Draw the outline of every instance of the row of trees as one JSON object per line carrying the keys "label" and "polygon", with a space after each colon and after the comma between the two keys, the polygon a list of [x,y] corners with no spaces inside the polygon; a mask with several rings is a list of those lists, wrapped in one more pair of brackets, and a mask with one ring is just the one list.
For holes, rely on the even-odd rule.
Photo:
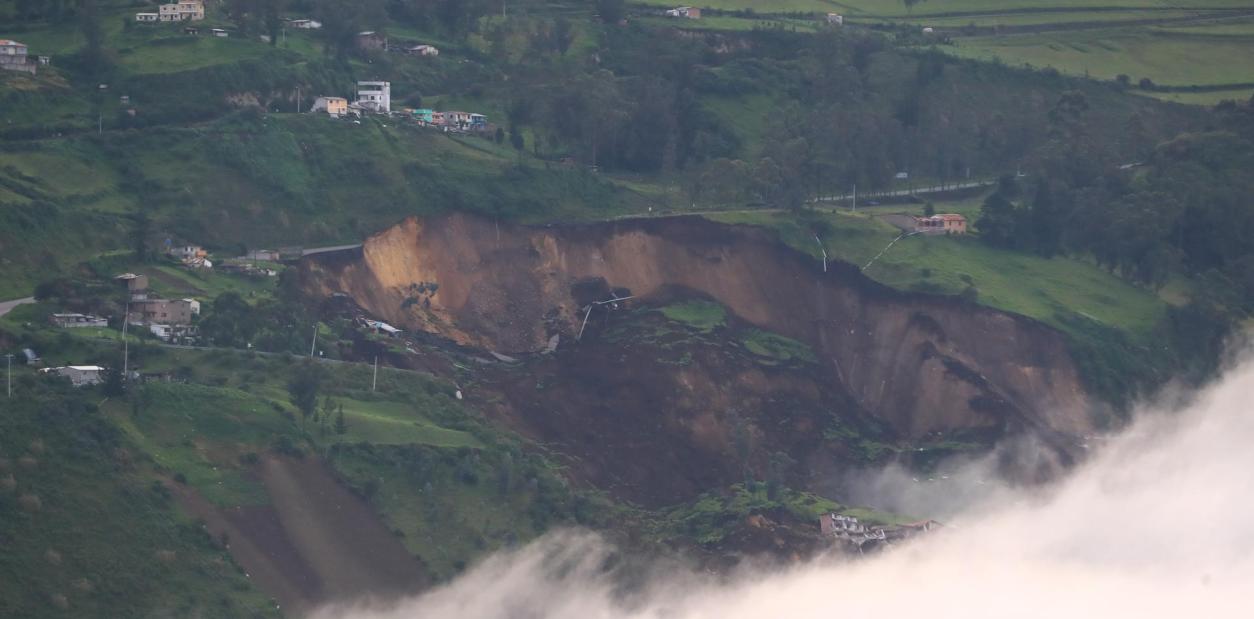
{"label": "row of trees", "polygon": [[1072,253],[1092,256],[1099,264],[1136,283],[1155,288],[1162,287],[1173,273],[1189,273],[1195,282],[1194,300],[1227,315],[1241,317],[1254,313],[1254,204],[1254,180],[1247,171],[1254,168],[1254,104],[1228,105],[1213,131],[1183,134],[1159,145],[1145,161],[1122,164],[1092,138],[1082,121],[1090,109],[1082,94],[1064,93],[1051,115],[1051,136],[1026,184],[1007,176],[985,201],[975,226],[985,244],[1049,255]]}

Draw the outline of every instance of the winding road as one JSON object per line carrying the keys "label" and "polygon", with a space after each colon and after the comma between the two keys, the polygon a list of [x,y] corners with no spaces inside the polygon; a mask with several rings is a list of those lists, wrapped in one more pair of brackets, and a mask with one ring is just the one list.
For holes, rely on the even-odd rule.
{"label": "winding road", "polygon": [[35,301],[34,297],[27,297],[8,301],[0,301],[0,318],[7,314],[15,308],[20,305],[34,303]]}

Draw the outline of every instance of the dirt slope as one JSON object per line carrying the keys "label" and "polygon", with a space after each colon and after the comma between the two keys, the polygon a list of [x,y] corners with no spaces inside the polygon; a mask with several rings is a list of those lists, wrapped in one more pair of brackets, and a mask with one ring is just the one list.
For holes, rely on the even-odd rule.
{"label": "dirt slope", "polygon": [[372,237],[359,250],[308,257],[301,266],[304,285],[312,294],[346,293],[374,315],[407,328],[431,332],[464,344],[505,352],[537,351],[557,333],[569,344],[579,329],[585,303],[605,297],[611,287],[643,298],[677,286],[715,299],[748,323],[810,344],[817,351],[827,379],[839,385],[863,408],[908,436],[991,425],[1011,411],[1036,429],[1079,436],[1091,429],[1087,400],[1061,334],[1033,321],[953,299],[900,293],[870,281],[850,265],[833,264],[825,274],[816,261],[784,246],[762,229],[718,224],[694,217],[557,227],[515,227],[460,214],[425,220],[409,219]]}
{"label": "dirt slope", "polygon": [[274,456],[263,459],[256,471],[270,496],[270,505],[223,509],[215,507],[186,486],[169,484],[183,507],[205,522],[206,529],[217,539],[226,541],[232,556],[262,590],[274,597],[288,616],[299,616],[320,604],[369,596],[389,597],[416,590],[426,584],[421,566],[404,548],[365,503],[342,487],[319,460],[311,458],[299,459]]}

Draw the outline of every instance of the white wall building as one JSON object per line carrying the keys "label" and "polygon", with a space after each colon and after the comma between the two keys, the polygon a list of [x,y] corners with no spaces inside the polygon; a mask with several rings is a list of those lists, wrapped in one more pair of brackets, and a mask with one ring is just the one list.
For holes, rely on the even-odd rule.
{"label": "white wall building", "polygon": [[199,0],[191,0],[159,5],[159,21],[165,22],[202,20],[206,17],[203,3]]}
{"label": "white wall building", "polygon": [[25,44],[12,40],[0,39],[0,69],[14,71],[26,72],[32,74],[36,74],[36,64],[31,62],[28,56],[28,48]]}
{"label": "white wall building", "polygon": [[102,374],[105,368],[98,366],[64,366],[66,367],[47,368],[40,371],[49,374],[69,378],[72,384],[76,387],[81,387],[95,385],[103,382]]}
{"label": "white wall building", "polygon": [[378,113],[390,113],[390,82],[384,81],[358,81],[357,86],[357,98],[355,103],[360,107]]}

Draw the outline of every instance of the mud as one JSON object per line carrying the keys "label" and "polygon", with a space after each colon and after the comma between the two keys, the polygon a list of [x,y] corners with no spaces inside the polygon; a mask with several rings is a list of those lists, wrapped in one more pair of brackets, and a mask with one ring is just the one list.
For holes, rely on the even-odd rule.
{"label": "mud", "polygon": [[[825,273],[815,260],[780,243],[769,232],[753,227],[724,225],[697,218],[674,218],[554,227],[508,226],[456,213],[428,220],[409,219],[372,237],[360,249],[308,257],[300,263],[303,286],[313,294],[345,293],[373,315],[395,324],[447,338],[459,344],[512,354],[542,350],[553,334],[561,334],[564,350],[573,347],[585,315],[587,283],[601,281],[603,289],[630,293],[644,302],[668,289],[683,288],[714,299],[749,324],[810,344],[818,354],[823,380],[904,437],[922,437],[931,433],[1014,424],[1059,437],[1083,435],[1091,430],[1090,406],[1062,335],[1038,322],[951,298],[902,293],[868,280],[854,266],[833,262]],[[626,415],[640,407],[668,406],[664,402],[614,403],[603,404]],[[743,376],[712,376],[714,383],[741,382]],[[596,381],[610,378],[585,375],[581,380]]]}

